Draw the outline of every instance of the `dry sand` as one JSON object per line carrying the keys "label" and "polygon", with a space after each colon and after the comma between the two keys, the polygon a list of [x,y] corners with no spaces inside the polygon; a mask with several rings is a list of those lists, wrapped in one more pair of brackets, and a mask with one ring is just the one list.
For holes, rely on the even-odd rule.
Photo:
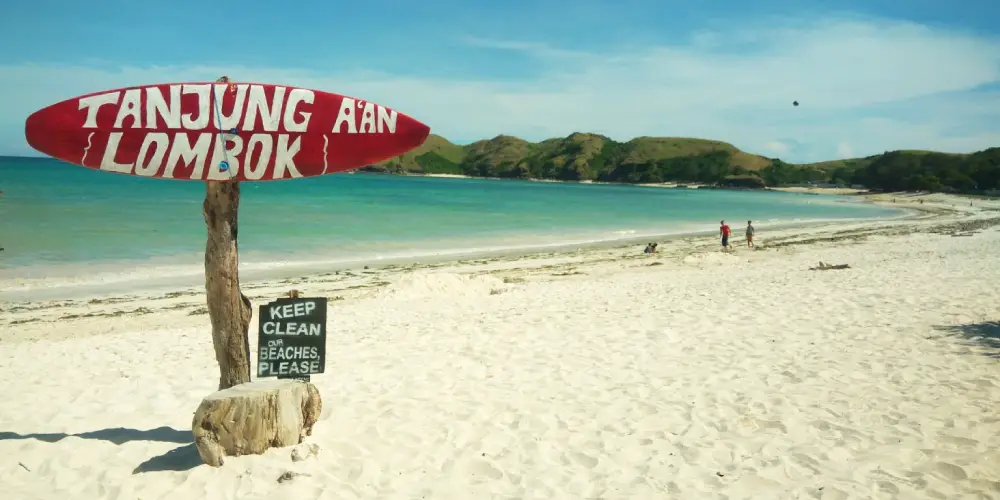
{"label": "dry sand", "polygon": [[[293,288],[330,298],[327,374],[312,378],[323,394],[324,411],[309,442],[319,445],[319,455],[294,463],[287,448],[231,459],[218,470],[200,464],[191,444],[190,419],[201,398],[215,390],[217,374],[201,289],[154,295],[137,291],[79,301],[0,303],[0,370],[7,393],[0,403],[0,499],[413,499],[534,498],[557,499],[977,499],[1000,498],[1000,328],[999,203],[925,196],[924,216],[904,221],[841,224],[758,234],[760,250],[721,254],[713,238],[690,238],[663,244],[663,253],[644,257],[639,247],[330,274],[281,282],[244,284],[256,306]],[[852,266],[842,270],[812,271],[819,261]],[[276,479],[287,471],[303,474],[281,484]],[[256,352],[254,319],[250,347]]]}

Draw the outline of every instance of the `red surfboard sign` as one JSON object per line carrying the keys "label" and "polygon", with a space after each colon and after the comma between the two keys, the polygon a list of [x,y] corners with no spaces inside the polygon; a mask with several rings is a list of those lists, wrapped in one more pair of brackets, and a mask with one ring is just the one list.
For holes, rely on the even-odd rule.
{"label": "red surfboard sign", "polygon": [[429,135],[429,127],[410,117],[369,101],[311,89],[267,84],[217,83],[177,83],[123,88],[84,95],[43,108],[28,117],[25,127],[26,140],[32,148],[63,161],[90,168],[137,176],[198,181],[266,181],[310,177],[358,168],[397,156],[421,145]]}

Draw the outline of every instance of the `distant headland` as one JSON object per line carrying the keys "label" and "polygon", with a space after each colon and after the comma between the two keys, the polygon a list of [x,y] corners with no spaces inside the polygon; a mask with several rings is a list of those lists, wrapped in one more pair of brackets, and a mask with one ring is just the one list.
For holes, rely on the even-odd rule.
{"label": "distant headland", "polygon": [[461,146],[433,133],[421,147],[405,154],[361,169],[365,171],[401,174],[446,174],[476,177],[631,183],[696,183],[710,185],[757,188],[807,184],[858,186],[883,191],[992,192],[1000,188],[1000,147],[969,154],[958,154],[910,150],[893,151],[866,157],[804,164],[791,164],[778,159],[745,152],[726,142],[693,138],[641,137],[625,142],[618,142],[598,134],[574,133],[566,137],[530,142],[516,137],[503,135]]}

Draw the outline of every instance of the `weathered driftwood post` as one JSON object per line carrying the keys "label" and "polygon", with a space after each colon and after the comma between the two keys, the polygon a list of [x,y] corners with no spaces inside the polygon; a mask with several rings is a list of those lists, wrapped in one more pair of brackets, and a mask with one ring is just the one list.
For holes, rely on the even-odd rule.
{"label": "weathered driftwood post", "polygon": [[238,213],[240,198],[240,184],[235,181],[209,181],[207,185],[203,209],[207,232],[207,240],[205,252],[205,280],[207,307],[211,323],[214,349],[220,372],[219,390],[249,382],[251,378],[250,355],[248,333],[252,312],[251,301],[240,291],[238,248]]}
{"label": "weathered driftwood post", "polygon": [[[218,389],[220,390],[251,381],[251,371],[248,332],[252,309],[249,299],[241,293],[239,279],[238,230],[238,215],[240,199],[240,183],[233,178],[222,181],[207,181],[206,194],[203,204],[203,211],[207,232],[207,240],[205,254],[205,279],[207,307],[212,327],[213,344],[220,372]],[[220,130],[220,147],[226,148],[227,134]],[[230,84],[228,76],[221,76],[215,83]],[[221,129],[221,116],[216,116]],[[218,104],[215,108],[218,115]]]}

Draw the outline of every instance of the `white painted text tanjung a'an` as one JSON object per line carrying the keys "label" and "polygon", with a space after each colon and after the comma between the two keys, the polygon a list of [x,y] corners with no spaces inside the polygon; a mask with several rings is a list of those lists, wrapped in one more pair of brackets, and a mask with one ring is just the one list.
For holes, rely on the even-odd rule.
{"label": "white painted text tanjung a'an", "polygon": [[[307,131],[314,112],[315,94],[312,90],[275,86],[269,97],[261,85],[237,84],[228,114],[219,106],[216,112],[212,84],[176,84],[168,86],[166,97],[159,87],[144,87],[104,93],[79,99],[79,109],[85,112],[83,129],[97,129],[98,110],[104,106],[115,106],[117,113],[100,164],[101,169],[144,176],[175,177],[178,167],[190,170],[189,179],[227,180],[240,171],[239,156],[243,159],[244,177],[250,180],[273,179],[302,177],[295,163],[296,156],[302,149],[302,134]],[[379,105],[346,97],[341,100],[336,119],[328,134],[347,134],[396,133],[397,112]],[[170,132],[149,132],[144,135],[136,161],[120,163],[117,158],[124,131],[138,129],[161,129],[165,126]],[[182,113],[182,97],[194,95],[198,104],[194,112]],[[219,97],[230,91],[228,84],[215,84],[214,95]],[[231,170],[224,171],[214,167],[227,159]],[[243,135],[240,131],[257,132]]]}

